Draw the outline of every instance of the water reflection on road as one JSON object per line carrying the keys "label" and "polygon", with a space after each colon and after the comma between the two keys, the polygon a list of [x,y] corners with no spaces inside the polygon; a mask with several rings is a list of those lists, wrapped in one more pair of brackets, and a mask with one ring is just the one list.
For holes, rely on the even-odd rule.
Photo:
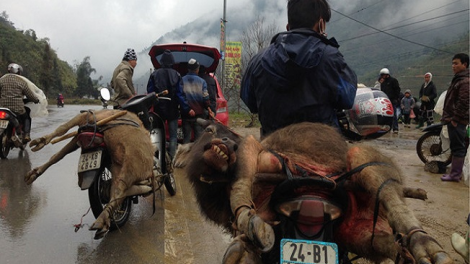
{"label": "water reflection on road", "polygon": [[[133,205],[130,219],[121,230],[109,233],[103,240],[93,240],[94,233],[87,229],[95,221],[91,212],[86,214],[89,208],[87,191],[81,191],[77,184],[77,163],[80,152],[71,153],[58,163],[52,166],[30,186],[24,183],[24,175],[33,168],[43,164],[55,153],[66,144],[68,140],[52,145],[48,145],[38,152],[32,152],[29,148],[22,152],[16,149],[11,151],[7,160],[0,160],[0,263],[187,263],[220,263],[228,241],[228,236],[201,217],[189,184],[176,173],[177,195],[169,198],[167,192],[157,193],[155,197],[156,212],[152,212],[152,196],[139,199],[139,203]],[[92,109],[100,109],[100,106],[81,106],[67,105],[63,108],[50,107],[49,116],[45,118],[34,118],[32,126],[32,138],[36,138],[51,132],[59,125],[69,120],[81,110]],[[85,226],[74,233],[74,225],[81,223]]]}

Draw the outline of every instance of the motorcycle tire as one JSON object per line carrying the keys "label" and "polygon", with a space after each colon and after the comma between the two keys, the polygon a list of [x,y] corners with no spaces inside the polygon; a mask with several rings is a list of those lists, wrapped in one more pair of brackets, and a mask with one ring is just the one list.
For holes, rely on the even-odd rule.
{"label": "motorcycle tire", "polygon": [[[167,173],[164,177],[164,179],[163,181],[166,189],[170,195],[170,196],[174,196],[176,193],[176,183],[175,178],[172,172],[173,171],[171,168],[167,168],[167,171],[172,171]],[[167,152],[166,154],[166,160],[171,160],[171,158],[169,154]],[[168,166],[172,166],[172,162],[171,162],[167,164],[171,164]]]}
{"label": "motorcycle tire", "polygon": [[7,134],[9,134],[7,130],[3,130],[5,131],[0,135],[0,158],[2,159],[6,159],[9,153],[11,148],[11,144],[12,144],[9,139],[11,137]]}
{"label": "motorcycle tire", "polygon": [[417,154],[421,161],[426,164],[432,161],[443,162],[446,166],[450,164],[452,160],[452,157],[450,148],[445,150],[442,149],[442,144],[440,136],[440,131],[430,131],[425,134],[418,139],[416,147]]}
{"label": "motorcycle tire", "polygon": [[[88,190],[89,201],[93,214],[96,219],[102,213],[103,209],[110,201],[110,194],[112,179],[111,172],[107,168],[103,168],[97,178]],[[111,218],[111,222],[110,231],[115,230],[123,226],[128,220],[130,215],[132,202],[132,197],[126,197],[118,210],[116,210]]]}

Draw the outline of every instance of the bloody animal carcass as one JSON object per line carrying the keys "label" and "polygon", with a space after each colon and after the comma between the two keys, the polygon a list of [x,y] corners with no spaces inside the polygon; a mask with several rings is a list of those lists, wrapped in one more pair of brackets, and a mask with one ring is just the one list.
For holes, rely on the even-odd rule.
{"label": "bloody animal carcass", "polygon": [[[175,162],[176,167],[184,167],[185,174],[193,185],[201,211],[210,220],[223,227],[235,236],[224,256],[224,263],[274,263],[279,260],[278,246],[280,238],[275,231],[280,222],[280,215],[273,207],[272,194],[280,184],[293,179],[304,177],[316,177],[321,182],[329,182],[333,193],[346,197],[345,207],[334,226],[333,240],[343,252],[350,252],[378,263],[388,259],[394,260],[399,256],[406,263],[454,263],[449,256],[436,241],[423,230],[420,223],[404,202],[404,196],[413,197],[420,191],[404,187],[402,177],[398,168],[390,159],[371,147],[348,144],[342,136],[333,128],[323,124],[309,123],[295,124],[276,131],[259,142],[252,136],[243,138],[221,124],[200,120],[206,131],[196,142],[179,147]],[[292,189],[301,193],[305,187],[300,185]]]}

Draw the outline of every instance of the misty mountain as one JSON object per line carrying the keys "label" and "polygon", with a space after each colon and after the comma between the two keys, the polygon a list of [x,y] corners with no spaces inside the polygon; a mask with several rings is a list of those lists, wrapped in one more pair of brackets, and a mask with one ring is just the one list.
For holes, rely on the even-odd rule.
{"label": "misty mountain", "polygon": [[[389,68],[392,75],[398,79],[403,89],[410,89],[416,93],[423,80],[424,73],[431,71],[439,92],[445,89],[452,76],[450,64],[452,56],[460,51],[468,53],[469,11],[469,2],[465,0],[416,0],[412,1],[402,0],[391,1],[377,0],[352,0],[347,2],[340,0],[329,0],[333,15],[327,26],[326,31],[329,37],[335,37],[346,60],[357,73],[359,82],[372,86],[377,78],[379,70],[384,67]],[[233,7],[228,2],[227,10],[226,41],[240,41],[242,32],[259,18],[264,18],[267,23],[275,24],[282,32],[287,22],[286,0],[256,0]],[[184,42],[220,47],[220,21],[222,13],[209,11],[196,20],[158,37],[152,45],[166,43],[179,43]],[[148,61],[141,60],[134,76],[137,87],[145,88],[152,66],[149,59]],[[148,56],[151,45],[140,52],[142,57]]]}

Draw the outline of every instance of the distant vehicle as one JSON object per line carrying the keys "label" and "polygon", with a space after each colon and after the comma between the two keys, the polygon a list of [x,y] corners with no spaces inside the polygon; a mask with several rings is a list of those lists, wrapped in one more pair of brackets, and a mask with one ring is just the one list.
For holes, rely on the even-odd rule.
{"label": "distant vehicle", "polygon": [[[228,125],[229,119],[229,115],[227,103],[227,100],[225,99],[218,81],[214,74],[218,66],[221,56],[217,48],[197,44],[179,43],[175,43],[169,44],[154,45],[151,49],[149,53],[152,63],[155,69],[161,68],[160,61],[162,55],[165,50],[170,50],[174,57],[175,63],[172,68],[176,70],[183,76],[187,74],[187,62],[192,58],[196,59],[200,64],[205,66],[207,71],[215,80],[217,88],[217,95],[216,118],[225,125]],[[182,143],[183,135],[181,125],[182,123],[180,118],[178,121],[178,142]]]}

